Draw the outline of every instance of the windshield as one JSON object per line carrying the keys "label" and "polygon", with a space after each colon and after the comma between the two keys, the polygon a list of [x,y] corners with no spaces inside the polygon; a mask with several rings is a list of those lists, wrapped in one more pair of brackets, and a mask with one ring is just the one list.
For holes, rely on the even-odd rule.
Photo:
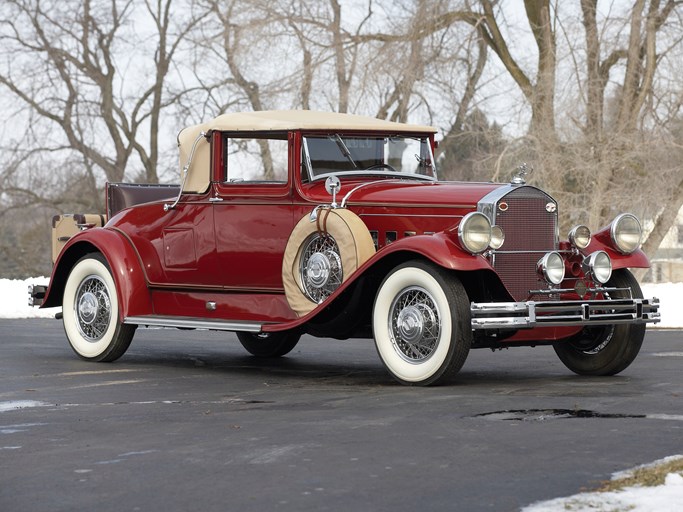
{"label": "windshield", "polygon": [[351,136],[335,134],[326,136],[304,136],[303,141],[303,161],[310,179],[313,180],[325,177],[331,174],[372,175],[381,175],[435,179],[436,173],[429,137],[409,137],[401,136],[383,137],[379,136],[371,137]]}

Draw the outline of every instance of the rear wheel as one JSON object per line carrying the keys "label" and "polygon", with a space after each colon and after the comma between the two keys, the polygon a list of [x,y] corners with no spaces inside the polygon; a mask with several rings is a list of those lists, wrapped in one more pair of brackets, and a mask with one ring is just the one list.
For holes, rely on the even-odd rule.
{"label": "rear wheel", "polygon": [[377,350],[384,365],[394,378],[403,384],[414,385],[427,385],[444,381],[459,371],[468,355],[472,339],[469,303],[465,289],[456,276],[435,265],[419,261],[411,261],[396,267],[385,279],[378,290],[373,310],[373,331]]}
{"label": "rear wheel", "polygon": [[251,354],[258,357],[271,358],[280,357],[290,352],[297,344],[301,337],[300,333],[292,331],[286,331],[282,332],[258,333],[237,332],[237,337],[244,348]]}
{"label": "rear wheel", "polygon": [[124,354],[132,340],[136,326],[123,324],[119,318],[119,302],[115,284],[110,270],[105,258],[100,253],[92,253],[81,258],[72,269],[68,277],[64,291],[62,307],[63,313],[63,324],[69,343],[78,356],[88,361],[108,362],[116,360]]}
{"label": "rear wheel", "polygon": [[[573,337],[557,342],[553,346],[558,356],[565,366],[579,375],[602,376],[614,375],[621,372],[631,364],[638,354],[644,338],[646,328],[645,324],[618,324],[602,326],[587,327]],[[627,269],[615,271],[605,287],[622,288],[631,288],[632,298],[642,298],[643,294],[637,281]],[[629,298],[628,291],[610,292],[608,299]]]}

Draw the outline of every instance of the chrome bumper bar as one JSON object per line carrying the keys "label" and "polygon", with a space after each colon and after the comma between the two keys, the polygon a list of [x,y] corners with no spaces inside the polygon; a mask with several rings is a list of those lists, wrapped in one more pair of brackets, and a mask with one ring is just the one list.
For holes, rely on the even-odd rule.
{"label": "chrome bumper bar", "polygon": [[28,285],[28,303],[29,307],[40,306],[43,304],[47,290],[47,286],[43,285]]}
{"label": "chrome bumper bar", "polygon": [[630,323],[655,323],[660,322],[659,299],[630,299],[596,300],[503,302],[495,303],[471,303],[472,329],[521,329],[548,326],[602,325]]}

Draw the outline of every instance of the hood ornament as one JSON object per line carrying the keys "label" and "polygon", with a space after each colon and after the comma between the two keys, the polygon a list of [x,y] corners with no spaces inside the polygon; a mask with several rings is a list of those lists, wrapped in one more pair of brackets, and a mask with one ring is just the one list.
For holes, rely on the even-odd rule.
{"label": "hood ornament", "polygon": [[515,169],[510,183],[513,185],[522,185],[526,183],[525,176],[533,171],[533,167],[530,166],[526,163],[522,163]]}

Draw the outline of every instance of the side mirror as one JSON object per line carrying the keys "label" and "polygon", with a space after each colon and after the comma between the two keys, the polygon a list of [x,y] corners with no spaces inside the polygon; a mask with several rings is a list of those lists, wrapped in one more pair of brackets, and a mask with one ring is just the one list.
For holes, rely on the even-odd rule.
{"label": "side mirror", "polygon": [[341,184],[339,178],[334,175],[330,176],[326,179],[325,186],[327,192],[332,195],[332,202],[331,204],[332,208],[337,208],[338,206],[336,202],[336,195],[341,189]]}

